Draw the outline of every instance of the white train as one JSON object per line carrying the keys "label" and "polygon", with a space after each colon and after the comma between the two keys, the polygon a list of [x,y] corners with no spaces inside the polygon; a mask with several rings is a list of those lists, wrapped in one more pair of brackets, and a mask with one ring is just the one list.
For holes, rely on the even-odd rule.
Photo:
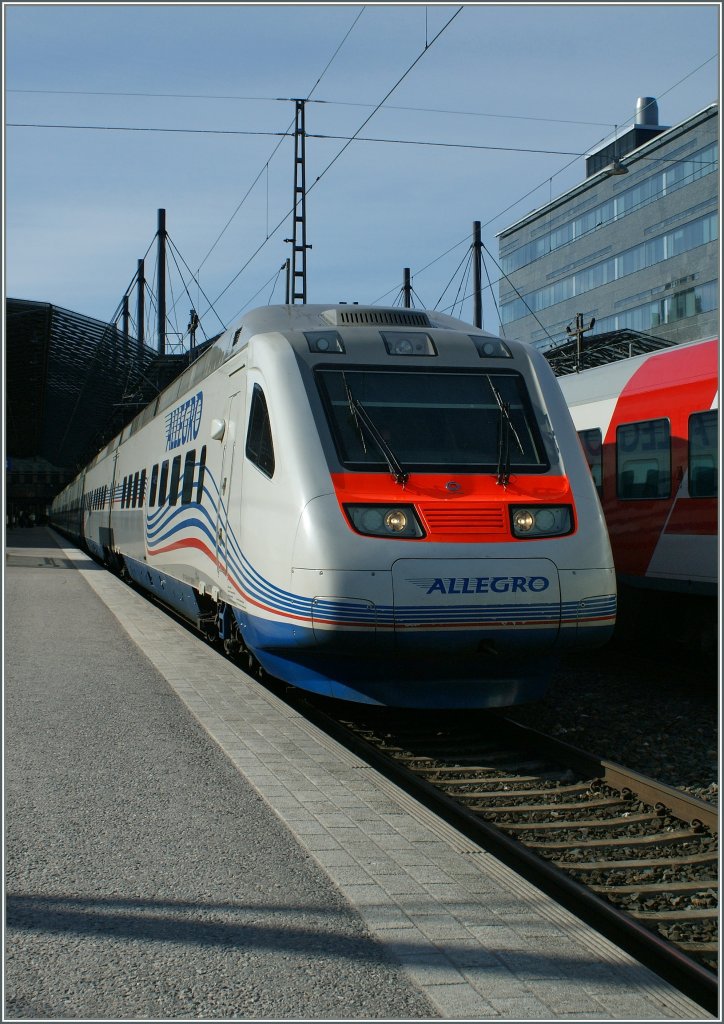
{"label": "white train", "polygon": [[111,567],[119,569],[231,651],[243,652],[274,676],[302,688],[343,699],[401,707],[486,707],[532,699],[544,693],[556,651],[600,647],[612,634],[617,606],[614,564],[599,499],[560,387],[544,357],[526,345],[500,339],[438,312],[343,305],[269,306],[248,313],[112,440],[53,502],[50,521]]}

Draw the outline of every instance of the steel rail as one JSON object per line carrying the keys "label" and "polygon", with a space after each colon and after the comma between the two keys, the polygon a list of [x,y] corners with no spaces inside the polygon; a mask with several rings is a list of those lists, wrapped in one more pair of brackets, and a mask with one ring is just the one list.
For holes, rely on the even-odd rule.
{"label": "steel rail", "polygon": [[[718,980],[716,975],[692,959],[674,945],[547,860],[475,813],[342,723],[307,698],[291,701],[308,718],[464,835],[498,857],[504,863],[712,1014],[718,1013]],[[500,725],[530,745],[540,743],[565,762],[588,770],[593,763],[609,771],[609,778],[648,783],[653,793],[689,808],[693,804],[692,820],[716,820],[716,809],[699,800],[609,763],[501,717]],[[688,809],[683,820],[691,820]]]}

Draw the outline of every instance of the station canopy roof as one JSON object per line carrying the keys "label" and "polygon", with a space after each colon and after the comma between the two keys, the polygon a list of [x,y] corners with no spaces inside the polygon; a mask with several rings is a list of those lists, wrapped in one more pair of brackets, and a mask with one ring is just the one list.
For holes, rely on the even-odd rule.
{"label": "station canopy roof", "polygon": [[209,342],[181,355],[160,356],[154,349],[122,333],[117,327],[47,303],[17,299],[6,299],[6,454],[12,459],[36,459],[59,468],[78,470],[208,346]]}

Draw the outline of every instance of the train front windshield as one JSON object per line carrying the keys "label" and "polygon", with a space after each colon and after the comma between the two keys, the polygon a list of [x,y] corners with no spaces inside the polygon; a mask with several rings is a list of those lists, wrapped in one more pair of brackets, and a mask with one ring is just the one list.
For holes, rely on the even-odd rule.
{"label": "train front windshield", "polygon": [[405,471],[430,472],[454,470],[460,472],[496,472],[504,461],[514,473],[542,472],[549,467],[522,376],[515,372],[387,370],[361,368],[317,369],[316,376],[339,458],[344,467],[355,470],[386,470],[391,452]]}

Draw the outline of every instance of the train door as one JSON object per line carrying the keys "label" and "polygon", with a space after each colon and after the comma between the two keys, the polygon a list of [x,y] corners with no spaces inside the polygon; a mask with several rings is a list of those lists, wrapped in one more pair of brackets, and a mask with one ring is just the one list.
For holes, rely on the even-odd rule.
{"label": "train door", "polygon": [[225,426],[221,467],[218,485],[216,536],[216,557],[222,585],[233,591],[233,579],[240,583],[240,554],[239,537],[243,443],[243,414],[244,396],[240,390],[228,398],[224,416]]}

